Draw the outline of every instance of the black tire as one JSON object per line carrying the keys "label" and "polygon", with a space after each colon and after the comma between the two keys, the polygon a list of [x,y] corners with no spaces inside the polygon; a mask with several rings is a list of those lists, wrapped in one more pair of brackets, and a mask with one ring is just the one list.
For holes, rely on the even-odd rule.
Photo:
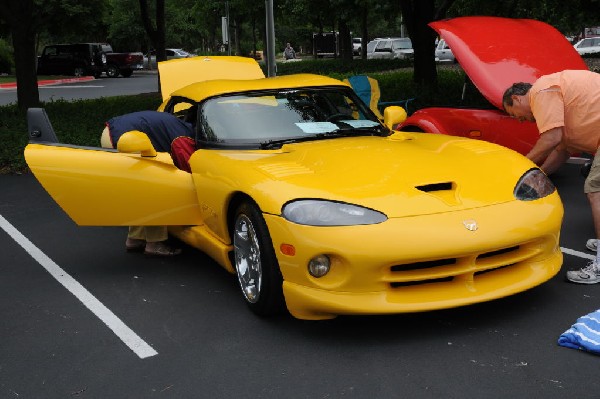
{"label": "black tire", "polygon": [[133,72],[133,70],[129,69],[125,70],[120,71],[121,75],[125,78],[128,78],[132,76]]}
{"label": "black tire", "polygon": [[119,76],[120,72],[118,67],[115,65],[112,64],[107,66],[106,71],[107,76],[111,78],[115,78]]}
{"label": "black tire", "polygon": [[85,68],[82,66],[75,66],[73,70],[73,75],[76,77],[81,77],[85,75]]}
{"label": "black tire", "polygon": [[251,310],[259,316],[271,316],[281,313],[285,306],[282,287],[283,280],[268,229],[260,211],[254,203],[247,201],[239,205],[235,213],[232,229],[234,248],[234,264],[242,296]]}
{"label": "black tire", "polygon": [[580,171],[582,177],[587,178],[590,172],[592,164],[592,161],[587,161],[581,166]]}

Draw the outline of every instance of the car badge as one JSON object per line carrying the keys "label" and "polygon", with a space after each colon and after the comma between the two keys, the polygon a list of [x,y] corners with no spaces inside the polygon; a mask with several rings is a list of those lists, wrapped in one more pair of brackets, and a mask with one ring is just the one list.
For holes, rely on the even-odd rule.
{"label": "car badge", "polygon": [[464,219],[463,224],[467,230],[472,231],[476,231],[478,228],[477,222],[474,220],[465,220]]}

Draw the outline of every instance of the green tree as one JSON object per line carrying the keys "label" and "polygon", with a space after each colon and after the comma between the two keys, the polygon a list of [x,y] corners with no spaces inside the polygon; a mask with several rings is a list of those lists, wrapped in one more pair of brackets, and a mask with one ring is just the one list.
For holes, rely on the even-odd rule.
{"label": "green tree", "polygon": [[39,94],[37,83],[36,63],[37,55],[36,50],[37,38],[40,32],[64,35],[68,33],[85,32],[88,27],[100,27],[93,21],[98,10],[102,10],[105,0],[87,0],[85,7],[69,0],[5,0],[0,9],[0,18],[9,28],[13,46],[15,67],[17,83],[17,99],[19,108],[23,111],[30,107],[39,106]]}
{"label": "green tree", "polygon": [[156,58],[157,62],[167,60],[165,46],[166,48],[165,15],[165,0],[156,0],[154,11],[155,11],[155,17],[154,22],[151,17],[149,5],[147,0],[139,0],[141,20],[143,26],[156,52]]}

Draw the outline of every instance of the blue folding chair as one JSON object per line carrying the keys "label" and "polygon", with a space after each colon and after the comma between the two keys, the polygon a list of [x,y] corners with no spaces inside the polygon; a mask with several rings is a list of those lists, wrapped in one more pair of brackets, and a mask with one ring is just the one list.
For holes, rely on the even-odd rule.
{"label": "blue folding chair", "polygon": [[416,98],[410,98],[401,100],[381,102],[380,99],[381,94],[378,81],[375,79],[365,75],[356,75],[343,80],[350,84],[353,89],[362,101],[369,106],[372,111],[381,119],[383,119],[382,113],[384,108],[391,105],[400,105],[408,112],[409,103]]}

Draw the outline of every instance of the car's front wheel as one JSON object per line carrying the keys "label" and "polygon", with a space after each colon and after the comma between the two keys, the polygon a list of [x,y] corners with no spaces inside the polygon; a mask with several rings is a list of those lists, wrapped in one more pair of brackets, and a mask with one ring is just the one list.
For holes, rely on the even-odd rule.
{"label": "car's front wheel", "polygon": [[84,67],[80,66],[76,66],[73,71],[73,75],[76,77],[80,77],[84,76],[85,72],[85,71]]}
{"label": "car's front wheel", "polygon": [[248,201],[241,204],[236,210],[233,228],[233,236],[235,267],[241,291],[246,302],[253,312],[262,316],[270,316],[281,312],[284,308],[284,301],[282,287],[282,277],[266,224],[260,211],[256,205]]}

